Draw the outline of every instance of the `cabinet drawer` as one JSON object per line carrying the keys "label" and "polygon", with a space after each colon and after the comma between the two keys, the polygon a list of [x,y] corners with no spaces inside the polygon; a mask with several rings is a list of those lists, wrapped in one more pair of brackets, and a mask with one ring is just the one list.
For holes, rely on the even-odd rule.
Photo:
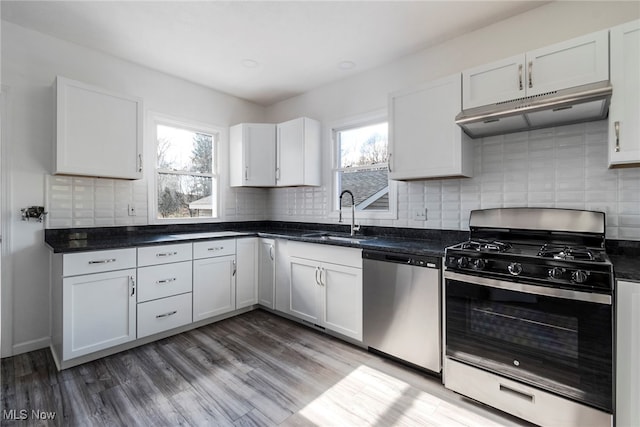
{"label": "cabinet drawer", "polygon": [[86,274],[118,270],[132,268],[136,267],[136,248],[128,248],[122,249],[99,251],[86,252],[63,255],[63,273],[64,277]]}
{"label": "cabinet drawer", "polygon": [[197,242],[193,244],[193,258],[196,259],[213,257],[231,255],[235,255],[236,251],[236,243],[235,239],[228,239],[226,240],[213,240],[202,242]]}
{"label": "cabinet drawer", "polygon": [[146,247],[138,248],[138,267],[145,266],[187,261],[192,259],[192,243],[181,243],[183,244],[178,244]]}
{"label": "cabinet drawer", "polygon": [[547,425],[584,427],[611,426],[611,414],[562,398],[550,393],[525,385],[467,365],[447,359],[445,365],[445,387],[501,410],[539,425]]}
{"label": "cabinet drawer", "polygon": [[138,328],[138,338],[158,333],[191,323],[192,319],[192,292],[142,303],[137,305]]}
{"label": "cabinet drawer", "polygon": [[138,303],[193,291],[192,290],[192,261],[183,262],[138,268]]}

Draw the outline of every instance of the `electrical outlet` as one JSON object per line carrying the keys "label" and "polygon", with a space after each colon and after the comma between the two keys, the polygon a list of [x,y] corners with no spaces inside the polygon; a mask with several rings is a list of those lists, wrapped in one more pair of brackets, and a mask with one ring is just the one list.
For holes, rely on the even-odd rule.
{"label": "electrical outlet", "polygon": [[131,216],[136,216],[136,212],[135,207],[133,204],[128,204],[128,215]]}
{"label": "electrical outlet", "polygon": [[413,219],[417,221],[426,221],[427,219],[427,209],[425,208],[418,208],[414,210],[413,215]]}

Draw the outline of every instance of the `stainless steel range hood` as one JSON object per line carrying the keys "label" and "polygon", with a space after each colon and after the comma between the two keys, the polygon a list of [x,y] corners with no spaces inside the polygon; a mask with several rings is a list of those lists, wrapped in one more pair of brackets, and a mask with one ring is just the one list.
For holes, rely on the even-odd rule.
{"label": "stainless steel range hood", "polygon": [[464,110],[456,116],[456,123],[472,138],[499,135],[522,131],[589,121],[601,120],[607,118],[612,89],[608,80],[596,83],[572,88],[498,103],[481,107]]}

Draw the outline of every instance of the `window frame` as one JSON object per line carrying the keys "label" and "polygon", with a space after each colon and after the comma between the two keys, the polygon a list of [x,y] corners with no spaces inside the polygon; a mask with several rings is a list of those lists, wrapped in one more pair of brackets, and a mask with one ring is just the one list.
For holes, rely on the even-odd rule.
{"label": "window frame", "polygon": [[[224,209],[223,203],[224,195],[220,192],[224,185],[223,181],[224,172],[219,169],[224,163],[220,161],[222,142],[227,139],[226,129],[222,127],[192,120],[178,118],[160,113],[150,112],[148,123],[147,154],[145,163],[148,173],[146,177],[149,181],[148,190],[148,224],[178,224],[222,222]],[[163,219],[158,216],[158,174],[163,172],[157,166],[157,125],[162,125],[210,135],[213,137],[212,171],[211,175],[199,173],[178,172],[177,175],[212,176],[212,194],[216,194],[216,216],[210,217],[170,218]]]}
{"label": "window frame", "polygon": [[[389,123],[387,109],[381,109],[362,114],[348,117],[331,122],[327,128],[327,134],[330,138],[331,156],[331,210],[329,214],[329,218],[338,218],[338,200],[339,196],[338,191],[338,172],[344,168],[340,168],[340,151],[339,142],[337,136],[338,132],[384,122]],[[377,211],[357,210],[355,214],[356,220],[369,219],[394,220],[398,218],[397,189],[397,182],[388,178],[389,188],[389,210],[385,211]],[[342,211],[344,221],[351,220],[351,208]],[[368,167],[360,167],[364,170]],[[388,148],[390,148],[389,140],[388,142]]]}

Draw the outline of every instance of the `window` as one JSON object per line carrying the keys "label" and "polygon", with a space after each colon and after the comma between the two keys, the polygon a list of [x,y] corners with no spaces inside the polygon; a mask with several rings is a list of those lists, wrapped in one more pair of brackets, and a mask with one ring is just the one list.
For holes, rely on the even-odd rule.
{"label": "window", "polygon": [[[334,193],[334,206],[336,211],[339,207],[339,196],[345,189],[353,192],[355,207],[358,217],[377,218],[395,218],[395,187],[388,179],[388,127],[386,113],[373,115],[358,119],[346,121],[332,128],[335,146]],[[350,196],[344,196],[342,203],[343,208],[352,206]]]}
{"label": "window", "polygon": [[155,125],[155,212],[155,220],[161,222],[181,222],[218,217],[218,183],[216,150],[219,132],[168,120],[156,120]]}

